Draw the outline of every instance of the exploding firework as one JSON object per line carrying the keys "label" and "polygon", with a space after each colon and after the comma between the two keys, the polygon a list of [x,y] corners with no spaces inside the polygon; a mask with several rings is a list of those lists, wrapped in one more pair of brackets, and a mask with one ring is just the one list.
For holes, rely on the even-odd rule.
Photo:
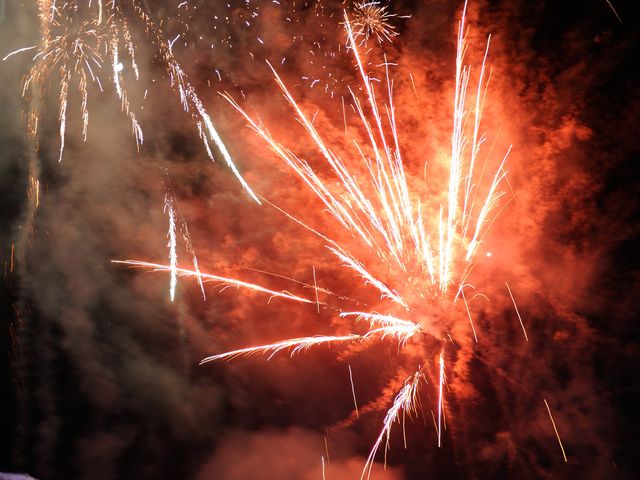
{"label": "exploding firework", "polygon": [[48,80],[59,77],[59,135],[60,139],[59,160],[63,159],[67,119],[67,110],[70,91],[75,87],[81,98],[82,135],[86,141],[89,124],[89,112],[88,108],[89,86],[94,83],[101,92],[105,83],[110,82],[120,103],[122,112],[129,118],[134,138],[139,149],[143,141],[143,131],[130,100],[129,83],[132,79],[139,80],[140,74],[136,59],[136,46],[133,41],[130,25],[130,18],[140,22],[156,51],[156,58],[164,69],[172,89],[176,91],[183,109],[191,115],[209,158],[214,159],[211,143],[216,147],[228,166],[251,197],[259,203],[258,199],[240,174],[202,102],[172,52],[171,43],[167,41],[146,10],[135,0],[129,0],[124,2],[98,1],[68,1],[61,4],[50,0],[38,0],[37,5],[40,23],[41,37],[41,46],[23,48],[6,56],[5,60],[13,54],[36,49],[34,64],[24,82],[23,95],[30,97],[29,132],[37,151],[39,98],[41,89]]}
{"label": "exploding firework", "polygon": [[354,4],[354,16],[351,24],[354,30],[354,35],[360,38],[360,44],[361,46],[367,43],[370,37],[375,36],[378,42],[391,41],[398,34],[390,21],[396,15],[388,12],[388,6],[376,1],[359,2]]}
{"label": "exploding firework", "polygon": [[[202,363],[260,354],[274,355],[284,350],[294,354],[320,345],[353,342],[369,344],[387,339],[397,342],[399,350],[415,373],[407,375],[403,367],[390,385],[397,392],[389,407],[382,428],[366,463],[361,477],[368,478],[377,452],[385,439],[385,453],[389,446],[391,428],[396,421],[417,413],[419,400],[419,385],[437,385],[436,427],[439,447],[443,430],[446,347],[452,323],[466,317],[470,323],[469,334],[477,340],[466,292],[472,288],[468,279],[483,237],[505,203],[501,185],[507,174],[505,164],[510,148],[497,163],[493,175],[485,178],[484,167],[478,168],[481,148],[486,138],[481,132],[482,113],[490,76],[485,67],[489,47],[487,43],[474,95],[470,95],[471,69],[464,63],[467,46],[466,4],[458,28],[451,148],[448,178],[441,187],[443,197],[427,198],[406,169],[397,132],[392,81],[386,64],[386,92],[382,103],[359,49],[358,36],[346,13],[344,23],[350,48],[359,74],[364,100],[359,97],[356,89],[350,89],[351,98],[366,145],[351,137],[357,154],[347,161],[341,159],[297,101],[275,69],[269,65],[286,100],[329,174],[325,176],[291,149],[280,143],[260,121],[253,118],[228,94],[223,95],[244,117],[250,126],[322,204],[329,219],[347,233],[351,240],[341,241],[304,221],[304,212],[281,212],[322,240],[340,265],[355,274],[379,295],[380,307],[356,311],[319,301],[316,285],[316,300],[231,278],[178,268],[173,260],[169,266],[133,260],[118,263],[171,272],[173,284],[177,275],[190,276],[202,281],[214,281],[223,286],[247,289],[290,301],[318,305],[336,312],[342,322],[353,318],[353,333],[294,338],[213,355],[204,359]],[[374,404],[386,402],[389,395],[382,395]]]}

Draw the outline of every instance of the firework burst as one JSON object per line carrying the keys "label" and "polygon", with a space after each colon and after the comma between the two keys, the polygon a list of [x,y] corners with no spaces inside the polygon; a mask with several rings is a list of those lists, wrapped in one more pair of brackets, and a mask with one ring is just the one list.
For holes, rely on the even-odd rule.
{"label": "firework burst", "polygon": [[[368,478],[377,452],[385,439],[385,453],[389,446],[391,428],[395,422],[417,412],[421,383],[437,385],[437,445],[441,446],[445,376],[445,338],[456,318],[468,316],[471,334],[477,338],[465,292],[469,287],[468,278],[480,245],[488,227],[498,214],[504,195],[500,185],[507,173],[504,167],[508,150],[489,179],[476,167],[485,137],[481,132],[481,121],[489,75],[485,68],[489,42],[480,68],[475,95],[469,95],[470,69],[464,62],[466,45],[465,5],[458,29],[449,179],[441,186],[447,201],[424,197],[406,169],[397,132],[392,81],[386,68],[386,90],[382,102],[365,66],[353,25],[345,12],[344,26],[360,79],[364,100],[351,88],[351,100],[358,119],[357,127],[368,142],[363,146],[353,137],[356,155],[347,161],[338,156],[297,101],[275,69],[269,65],[286,101],[314,147],[318,158],[331,173],[325,176],[288,147],[279,142],[261,122],[252,117],[228,94],[223,95],[244,117],[249,125],[317,198],[333,222],[349,235],[354,243],[339,241],[305,221],[303,212],[282,212],[323,241],[338,264],[362,278],[364,284],[378,292],[381,310],[354,311],[283,291],[278,291],[239,280],[177,268],[173,262],[167,266],[132,260],[121,262],[133,266],[171,272],[172,276],[184,275],[229,286],[251,290],[293,302],[315,304],[338,312],[338,317],[356,323],[365,323],[364,332],[344,335],[323,335],[288,339],[269,344],[238,349],[206,357],[202,363],[258,354],[274,355],[282,351],[298,352],[321,345],[350,342],[371,343],[389,339],[395,341],[414,373],[407,377],[399,374],[391,386],[397,393],[387,410],[382,429],[366,462],[362,476]],[[388,394],[372,402],[379,406],[386,402]]]}
{"label": "firework burst", "polygon": [[41,44],[37,47],[23,48],[6,56],[4,60],[16,53],[36,49],[34,63],[24,82],[23,96],[28,97],[31,105],[28,125],[29,133],[37,150],[39,99],[42,89],[47,81],[57,77],[60,81],[59,100],[59,162],[63,159],[69,98],[72,90],[76,89],[81,99],[82,136],[86,141],[89,124],[89,88],[93,83],[102,92],[106,83],[111,83],[123,112],[130,120],[132,132],[138,149],[143,141],[143,131],[132,105],[129,92],[131,80],[139,80],[140,73],[136,60],[136,46],[133,41],[130,25],[131,19],[139,21],[156,51],[156,58],[165,71],[172,89],[176,91],[183,109],[191,115],[209,158],[214,160],[213,144],[243,187],[256,202],[260,202],[239,172],[213,124],[211,118],[180,65],[172,53],[171,46],[145,9],[135,0],[116,2],[101,0],[95,1],[68,1],[61,4],[51,0],[37,0],[41,34]]}
{"label": "firework burst", "polygon": [[394,26],[389,21],[397,15],[388,12],[388,6],[376,1],[355,2],[354,7],[353,18],[351,25],[354,30],[354,34],[360,39],[359,43],[361,46],[367,43],[370,37],[375,37],[380,44],[385,41],[392,41],[394,37],[398,35]]}

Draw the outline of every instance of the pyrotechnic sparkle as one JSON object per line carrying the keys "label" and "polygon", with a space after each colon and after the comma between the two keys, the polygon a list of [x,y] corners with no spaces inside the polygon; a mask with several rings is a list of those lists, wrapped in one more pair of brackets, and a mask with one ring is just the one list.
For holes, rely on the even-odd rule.
{"label": "pyrotechnic sparkle", "polygon": [[383,5],[377,1],[366,1],[354,3],[354,17],[352,23],[356,36],[360,38],[360,46],[365,45],[368,41],[370,37],[375,36],[378,42],[381,43],[385,40],[390,41],[399,34],[395,31],[395,27],[390,23],[390,19],[397,16],[388,12],[388,5]]}
{"label": "pyrotechnic sparkle", "polygon": [[[433,376],[437,379],[437,444],[442,442],[445,371],[444,337],[453,319],[439,320],[448,315],[457,316],[468,312],[473,335],[477,339],[464,291],[469,288],[468,277],[483,237],[495,217],[504,194],[500,186],[507,173],[504,167],[509,148],[488,182],[477,168],[480,150],[486,138],[481,132],[482,113],[489,79],[485,66],[489,47],[488,41],[477,79],[475,97],[468,98],[471,70],[464,60],[467,48],[466,3],[458,27],[453,114],[449,176],[443,187],[447,202],[421,196],[413,178],[407,173],[397,133],[392,81],[386,63],[386,100],[382,106],[372,79],[366,70],[355,31],[346,13],[344,23],[365,98],[361,101],[355,89],[350,89],[352,103],[367,145],[361,145],[353,138],[356,154],[346,162],[337,155],[297,101],[275,69],[269,64],[279,88],[321,159],[329,168],[334,179],[327,179],[291,149],[280,143],[260,121],[253,118],[228,94],[222,94],[244,117],[250,126],[320,201],[328,215],[350,234],[357,247],[353,248],[312,227],[301,218],[304,212],[282,213],[322,239],[339,264],[361,277],[365,284],[377,290],[386,312],[366,311],[345,311],[336,305],[340,317],[368,323],[363,334],[327,335],[295,338],[230,351],[206,357],[202,363],[257,354],[273,355],[286,350],[293,354],[323,344],[393,340],[413,358],[418,358],[417,371],[406,380],[388,410],[380,433],[365,465],[362,477],[369,476],[376,453],[385,437],[388,449],[391,426],[401,415],[416,413],[419,387],[432,364],[424,352],[440,351]],[[258,292],[296,302],[328,306],[313,299],[235,279],[178,268],[173,262],[168,266],[127,259],[128,265],[172,272],[172,277],[183,275]],[[434,320],[425,321],[419,313],[425,303],[434,310]],[[465,310],[458,308],[460,298]]]}
{"label": "pyrotechnic sparkle", "polygon": [[23,95],[30,98],[29,132],[37,150],[40,92],[47,81],[58,76],[60,81],[59,100],[59,135],[60,139],[59,162],[63,157],[70,89],[76,87],[81,99],[82,135],[86,142],[89,123],[89,85],[94,82],[102,92],[106,75],[112,84],[124,114],[129,118],[138,149],[143,141],[143,131],[132,105],[128,82],[132,77],[139,80],[140,73],[136,60],[136,49],[129,26],[131,17],[140,22],[156,51],[157,59],[164,69],[172,87],[178,94],[183,110],[190,113],[210,159],[215,160],[210,143],[214,145],[245,190],[256,202],[261,203],[239,172],[213,124],[211,118],[180,65],[172,53],[171,46],[149,15],[137,0],[115,1],[98,0],[94,2],[83,0],[60,3],[50,0],[37,0],[41,34],[41,44],[37,47],[24,47],[5,56],[3,61],[16,53],[37,49],[32,67],[24,82]]}

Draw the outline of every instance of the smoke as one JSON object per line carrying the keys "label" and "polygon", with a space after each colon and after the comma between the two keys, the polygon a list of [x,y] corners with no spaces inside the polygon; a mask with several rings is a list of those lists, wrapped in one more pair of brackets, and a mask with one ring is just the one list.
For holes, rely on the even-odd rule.
{"label": "smoke", "polygon": [[[321,436],[304,430],[294,428],[286,431],[266,431],[254,433],[244,432],[232,432],[225,438],[225,442],[217,450],[214,456],[205,463],[197,478],[203,480],[218,478],[222,480],[240,480],[248,478],[263,480],[277,479],[308,480],[323,478],[330,478],[338,480],[358,478],[362,472],[363,457],[351,457],[348,445],[343,437],[337,445],[332,442],[331,449],[327,455],[328,445]],[[389,467],[375,472],[375,477],[384,480],[392,480],[402,478],[397,469]]]}
{"label": "smoke", "polygon": [[[24,323],[18,338],[22,359],[14,368],[15,412],[3,470],[21,468],[41,478],[206,478],[321,479],[324,456],[327,479],[358,478],[387,408],[377,397],[386,389],[390,401],[403,380],[396,372],[416,367],[402,363],[393,344],[343,349],[336,346],[303,354],[197,367],[200,358],[225,350],[297,336],[342,332],[348,325],[330,312],[301,307],[208,284],[205,303],[195,282],[180,280],[175,304],[168,301],[168,278],[111,265],[111,259],[140,258],[161,262],[167,256],[163,197],[169,177],[181,215],[186,219],[202,269],[290,290],[291,282],[246,269],[270,270],[313,285],[313,266],[319,285],[374,306],[378,299],[332,259],[321,242],[273,208],[253,204],[221,161],[210,164],[191,124],[150,55],[143,60],[138,96],[145,97],[140,118],[146,141],[138,154],[126,121],[110,92],[91,91],[89,139],[81,142],[78,98],[71,98],[66,152],[63,163],[57,164],[56,78],[44,90],[41,142],[42,195],[33,233],[23,245],[23,274],[9,275],[8,304],[15,304]],[[632,59],[640,43],[630,27],[621,27],[604,2],[532,5],[528,2],[474,2],[469,5],[469,59],[482,58],[487,34],[492,33],[489,63],[494,67],[484,118],[494,161],[514,144],[507,166],[514,197],[485,239],[472,281],[490,299],[471,302],[479,343],[475,345],[465,316],[450,327],[456,342],[447,351],[446,429],[443,449],[438,449],[430,411],[436,407],[433,382],[422,391],[424,418],[406,420],[407,449],[400,424],[393,428],[388,471],[376,465],[373,478],[490,478],[570,476],[590,479],[631,473],[637,465],[631,405],[635,405],[632,368],[637,358],[637,253],[637,176],[633,170],[640,146],[632,128],[640,107]],[[268,59],[284,79],[336,152],[348,159],[352,147],[345,137],[341,98],[356,79],[339,24],[344,4],[262,5],[256,18],[244,7],[192,2],[189,8],[166,4],[151,12],[171,39],[182,33],[172,48],[194,83],[246,180],[256,191],[287,211],[303,211],[311,226],[331,229],[319,203],[280,165],[217,91],[227,91],[266,124],[278,139],[312,162],[314,155],[279,92],[264,59]],[[450,137],[456,26],[461,4],[436,1],[393,3],[393,10],[400,35],[383,48],[392,66],[400,140],[414,179],[422,178],[424,162],[435,179],[445,173]],[[18,213],[25,203],[27,147],[23,141],[19,81],[29,63],[28,54],[2,63],[2,205],[10,206],[3,218],[2,253],[6,265],[23,223]],[[7,3],[0,44],[9,51],[38,41],[33,13]],[[548,401],[569,459],[565,466],[543,399]],[[504,283],[511,286],[529,338],[526,342]],[[615,5],[625,24],[633,25],[638,13],[630,6]],[[348,365],[352,367],[360,418],[354,420]],[[367,57],[378,76],[382,50],[374,44]],[[345,232],[330,230],[342,241],[352,241]],[[433,352],[416,352],[434,363]],[[178,252],[181,262],[190,259],[184,249]]]}

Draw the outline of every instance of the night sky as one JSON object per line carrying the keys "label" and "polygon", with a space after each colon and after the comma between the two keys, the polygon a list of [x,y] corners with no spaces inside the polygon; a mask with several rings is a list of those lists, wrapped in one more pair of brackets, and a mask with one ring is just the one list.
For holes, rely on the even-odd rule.
{"label": "night sky", "polygon": [[[28,98],[22,97],[22,83],[33,62],[33,50],[14,55],[0,63],[0,270],[1,351],[0,472],[25,472],[39,479],[322,479],[323,462],[327,479],[358,479],[391,401],[421,357],[428,383],[421,389],[421,412],[406,421],[406,449],[400,424],[393,429],[384,471],[382,446],[371,479],[458,479],[535,478],[628,479],[640,477],[640,381],[636,370],[640,360],[640,121],[640,3],[628,0],[589,0],[554,2],[476,0],[468,3],[469,61],[475,69],[492,34],[487,64],[493,68],[483,120],[492,154],[500,160],[511,144],[507,166],[509,201],[484,238],[471,279],[482,295],[471,305],[479,342],[474,341],[467,316],[426,303],[413,308],[414,318],[444,338],[448,383],[445,392],[446,429],[439,449],[431,413],[437,403],[436,360],[441,343],[409,344],[404,354],[391,339],[369,345],[324,345],[291,357],[286,353],[199,365],[203,357],[247,346],[310,335],[344,335],[352,322],[336,317],[355,298],[359,308],[382,309],[385,303],[328,252],[323,241],[267,203],[258,206],[242,188],[216,148],[210,162],[192,115],[184,112],[149,33],[125,6],[140,72],[136,82],[123,52],[127,92],[145,138],[139,149],[105,66],[102,85],[88,84],[88,139],[82,140],[81,95],[70,85],[64,153],[59,163],[58,73],[37,86],[38,149],[27,134]],[[263,198],[349,245],[352,240],[218,92],[227,92],[282,143],[315,166],[315,152],[281,95],[265,60],[269,60],[330,144],[346,157],[352,145],[345,132],[341,100],[358,81],[341,22],[344,8],[353,16],[352,2],[164,1],[135,1],[160,29],[212,119],[244,179]],[[365,55],[372,71],[388,56],[401,147],[411,179],[441,176],[450,146],[457,23],[464,4],[449,0],[389,2],[394,42],[369,39]],[[190,244],[202,270],[304,295],[314,292],[275,274],[318,284],[340,295],[323,298],[331,307],[292,303],[262,294],[205,284],[206,301],[195,279],[179,278],[175,301],[169,301],[169,275],[112,263],[126,258],[167,264],[168,196],[188,230],[178,229],[179,265],[191,269]],[[41,42],[35,2],[0,0],[0,56]],[[39,171],[38,208],[29,194],[30,166],[35,158]],[[528,335],[526,342],[504,282],[511,286]],[[565,463],[544,400],[549,404],[567,456]],[[349,368],[360,414],[355,418]],[[428,181],[421,194],[434,194]]]}

